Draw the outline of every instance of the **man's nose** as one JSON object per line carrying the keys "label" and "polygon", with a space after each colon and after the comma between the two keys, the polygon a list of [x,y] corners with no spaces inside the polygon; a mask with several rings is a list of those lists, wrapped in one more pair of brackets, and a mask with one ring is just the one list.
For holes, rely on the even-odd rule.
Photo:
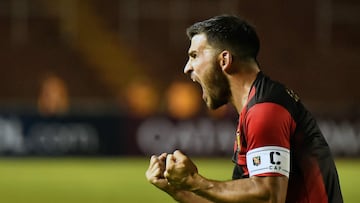
{"label": "man's nose", "polygon": [[186,74],[190,74],[192,70],[193,70],[191,65],[190,65],[189,61],[188,61],[185,66],[184,69],[184,73]]}

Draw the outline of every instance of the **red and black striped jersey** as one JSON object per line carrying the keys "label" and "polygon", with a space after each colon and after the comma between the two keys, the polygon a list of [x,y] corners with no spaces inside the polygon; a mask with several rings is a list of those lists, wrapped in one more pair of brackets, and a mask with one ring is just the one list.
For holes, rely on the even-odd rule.
{"label": "red and black striped jersey", "polygon": [[272,80],[260,71],[252,86],[249,94],[247,103],[240,114],[236,138],[234,146],[234,152],[233,161],[236,163],[233,174],[233,179],[246,178],[252,176],[286,176],[289,178],[287,195],[287,202],[292,203],[307,203],[311,202],[318,203],[328,202],[335,203],[339,203],[343,202],[337,171],[330,149],[314,118],[301,102],[297,94],[280,83]]}

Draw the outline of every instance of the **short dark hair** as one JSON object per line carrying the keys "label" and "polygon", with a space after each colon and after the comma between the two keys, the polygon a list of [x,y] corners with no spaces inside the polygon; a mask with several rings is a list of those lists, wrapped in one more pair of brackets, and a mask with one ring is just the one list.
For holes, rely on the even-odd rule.
{"label": "short dark hair", "polygon": [[255,30],[249,23],[239,17],[230,15],[222,15],[220,16],[216,16],[207,20],[196,23],[187,28],[186,33],[191,41],[192,37],[198,34],[205,34],[207,38],[209,44],[215,48],[226,49],[233,52],[234,55],[243,59],[256,59],[259,50],[260,44],[259,39]]}

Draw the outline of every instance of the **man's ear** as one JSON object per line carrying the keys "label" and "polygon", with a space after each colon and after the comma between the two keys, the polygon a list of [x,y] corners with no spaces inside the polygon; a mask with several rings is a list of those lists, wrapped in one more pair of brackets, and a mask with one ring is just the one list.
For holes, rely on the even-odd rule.
{"label": "man's ear", "polygon": [[219,56],[219,63],[221,64],[219,64],[223,71],[227,73],[231,73],[232,71],[231,69],[233,60],[232,56],[230,52],[226,50],[225,50],[221,52]]}

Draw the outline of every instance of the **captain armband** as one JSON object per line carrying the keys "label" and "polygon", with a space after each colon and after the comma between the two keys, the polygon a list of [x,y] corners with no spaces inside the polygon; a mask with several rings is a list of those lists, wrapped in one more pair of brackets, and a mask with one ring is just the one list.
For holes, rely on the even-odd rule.
{"label": "captain armband", "polygon": [[247,167],[248,168],[250,177],[256,175],[268,173],[277,173],[289,177],[290,165],[290,153],[289,149],[283,147],[273,146],[265,146],[267,147],[262,147],[254,149],[248,151],[246,155]]}

